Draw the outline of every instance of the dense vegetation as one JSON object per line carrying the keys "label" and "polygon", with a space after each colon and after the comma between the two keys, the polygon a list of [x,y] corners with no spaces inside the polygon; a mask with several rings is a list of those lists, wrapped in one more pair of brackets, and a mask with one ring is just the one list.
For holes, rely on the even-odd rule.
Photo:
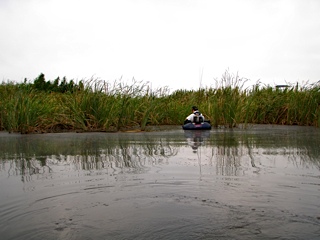
{"label": "dense vegetation", "polygon": [[151,90],[147,83],[138,82],[133,79],[131,83],[124,83],[120,80],[112,83],[93,79],[76,83],[72,80],[68,82],[65,76],[61,81],[59,77],[53,81],[45,81],[45,74],[41,74],[31,83],[26,80],[22,83],[4,82],[0,85],[0,130],[25,133],[40,132],[52,132],[69,130],[90,131],[116,131],[138,126],[143,131],[147,125],[181,125],[188,114],[192,105],[197,105],[215,127],[222,125],[228,127],[236,127],[239,123],[302,125],[320,126],[320,96],[319,85],[294,86],[282,88],[275,88],[268,86],[257,85],[244,89],[245,80],[237,75],[233,75],[226,71],[220,80],[216,81],[216,87],[196,90],[180,90],[170,93],[167,88]]}

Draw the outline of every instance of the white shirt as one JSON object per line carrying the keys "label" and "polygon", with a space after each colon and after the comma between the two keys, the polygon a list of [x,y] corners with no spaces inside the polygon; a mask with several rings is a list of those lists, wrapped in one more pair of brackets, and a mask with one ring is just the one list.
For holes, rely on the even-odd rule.
{"label": "white shirt", "polygon": [[193,113],[188,116],[187,117],[186,119],[192,122],[193,122],[193,119],[196,113],[200,113],[200,115],[203,119],[203,122],[205,120],[204,116],[198,111],[194,111]]}

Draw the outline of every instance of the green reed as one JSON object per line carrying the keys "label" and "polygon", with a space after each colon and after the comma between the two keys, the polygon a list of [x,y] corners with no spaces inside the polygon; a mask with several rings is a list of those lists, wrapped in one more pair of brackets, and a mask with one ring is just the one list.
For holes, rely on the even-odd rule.
{"label": "green reed", "polygon": [[247,95],[246,101],[247,103],[247,116],[246,122],[257,123],[276,124],[299,125],[310,125],[319,126],[319,101],[320,94],[318,86],[306,87],[299,87],[297,84],[296,86],[283,89],[276,89],[269,87],[260,88],[257,86],[252,89]]}
{"label": "green reed", "polygon": [[[70,130],[89,131],[117,131],[131,128],[145,130],[147,125],[181,125],[191,110],[191,106],[196,105],[214,127],[222,126],[229,127],[235,127],[240,123],[304,125],[320,126],[320,93],[318,84],[301,86],[297,85],[284,88],[275,88],[268,86],[257,85],[244,89],[244,84],[247,80],[226,71],[216,83],[216,87],[202,88],[195,90],[178,90],[171,93],[167,88],[151,89],[148,83],[136,81],[135,79],[128,83],[124,83],[121,79],[111,83],[95,79],[90,79],[86,81],[81,81],[81,87],[73,83],[72,91],[49,91],[35,88],[33,84],[29,83],[17,84],[9,82],[0,84],[0,130],[25,133],[38,132],[49,132]],[[46,82],[46,86],[50,86],[50,82]],[[67,85],[65,77],[63,84]]]}
{"label": "green reed", "polygon": [[4,130],[24,133],[31,132],[36,132],[40,131],[52,122],[52,117],[54,113],[54,105],[52,105],[45,94],[39,94],[35,92],[31,91],[25,91],[17,87],[12,87],[9,91],[1,86],[1,98],[0,102],[1,108],[0,107],[1,123],[1,130]]}

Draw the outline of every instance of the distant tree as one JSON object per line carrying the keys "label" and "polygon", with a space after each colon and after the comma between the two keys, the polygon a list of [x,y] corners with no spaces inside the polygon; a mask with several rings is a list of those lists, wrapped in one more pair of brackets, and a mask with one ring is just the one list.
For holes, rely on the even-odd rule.
{"label": "distant tree", "polygon": [[72,93],[75,91],[80,91],[84,90],[84,86],[82,82],[81,80],[79,87],[72,79],[68,84],[67,78],[65,77],[64,76],[61,82],[59,77],[57,77],[53,82],[45,80],[45,76],[42,72],[34,81],[33,85],[32,86],[33,88],[41,91],[52,92],[57,92],[64,93],[68,92]]}
{"label": "distant tree", "polygon": [[67,90],[67,82],[66,77],[63,77],[63,79],[59,86],[59,91],[63,93],[65,93]]}
{"label": "distant tree", "polygon": [[73,80],[70,80],[70,81],[67,88],[69,92],[73,93],[75,88],[75,86],[73,85],[75,85]]}
{"label": "distant tree", "polygon": [[79,84],[78,89],[79,91],[83,91],[84,90],[84,86],[83,81],[80,81]]}
{"label": "distant tree", "polygon": [[34,81],[34,87],[39,90],[45,90],[46,85],[45,76],[42,72]]}
{"label": "distant tree", "polygon": [[52,87],[52,91],[57,92],[59,91],[59,85],[60,79],[58,76],[54,81]]}

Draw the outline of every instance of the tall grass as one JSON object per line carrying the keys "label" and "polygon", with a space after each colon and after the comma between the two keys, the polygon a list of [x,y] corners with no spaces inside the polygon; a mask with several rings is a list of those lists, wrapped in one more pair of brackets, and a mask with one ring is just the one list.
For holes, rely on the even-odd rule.
{"label": "tall grass", "polygon": [[19,132],[23,133],[32,132],[38,132],[52,122],[52,117],[55,113],[54,104],[52,104],[52,99],[48,98],[47,94],[40,93],[40,94],[33,91],[26,91],[21,89],[17,86],[12,85],[8,87],[9,86],[1,86],[0,114],[0,122],[1,130],[6,130],[10,132]]}
{"label": "tall grass", "polygon": [[248,93],[246,102],[248,103],[247,111],[246,122],[257,123],[279,124],[294,125],[308,125],[319,126],[319,110],[320,98],[319,86],[314,86],[310,87],[304,86],[300,87],[298,85],[282,89],[275,89],[270,87],[266,87],[261,89],[256,86]]}
{"label": "tall grass", "polygon": [[[111,83],[95,79],[81,81],[81,86],[72,83],[71,91],[51,91],[50,82],[45,82],[48,90],[38,89],[31,83],[18,84],[10,82],[2,83],[0,87],[0,130],[23,133],[60,131],[69,130],[92,131],[117,131],[132,128],[138,128],[145,131],[147,125],[181,125],[188,114],[190,114],[191,106],[197,105],[206,118],[211,120],[212,126],[236,127],[239,123],[306,125],[319,126],[320,122],[320,88],[318,84],[301,86],[297,85],[284,88],[275,88],[258,84],[248,88],[244,88],[244,84],[247,80],[226,71],[216,83],[215,87],[203,88],[196,90],[178,90],[171,93],[167,88],[151,89],[148,83],[136,81],[135,79],[128,83],[124,83],[121,79]],[[64,84],[67,84],[64,77]]]}

